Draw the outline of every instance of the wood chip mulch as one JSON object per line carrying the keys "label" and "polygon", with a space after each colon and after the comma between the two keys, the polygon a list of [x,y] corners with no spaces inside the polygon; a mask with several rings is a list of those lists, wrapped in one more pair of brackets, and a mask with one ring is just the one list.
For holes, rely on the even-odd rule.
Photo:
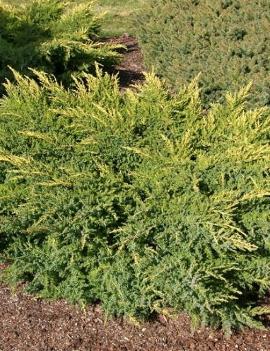
{"label": "wood chip mulch", "polygon": [[126,33],[119,37],[115,37],[106,39],[105,42],[113,44],[119,44],[124,45],[127,49],[120,49],[119,52],[123,55],[123,59],[121,60],[120,64],[113,68],[109,73],[114,74],[118,74],[120,88],[123,90],[135,84],[137,85],[142,83],[144,81],[144,77],[145,67],[143,61],[143,55],[138,45],[137,39]]}
{"label": "wood chip mulch", "polygon": [[[84,311],[62,300],[54,301],[37,298],[23,292],[22,285],[15,294],[5,284],[0,284],[0,351],[234,351],[270,351],[270,325],[264,331],[249,329],[234,334],[230,339],[226,339],[221,331],[215,331],[208,328],[201,328],[192,334],[189,317],[185,314],[179,315],[177,319],[168,319],[163,316],[158,316],[155,320],[137,325],[133,325],[123,319],[117,319],[107,320],[99,305],[89,307]],[[6,266],[0,265],[0,272]]]}

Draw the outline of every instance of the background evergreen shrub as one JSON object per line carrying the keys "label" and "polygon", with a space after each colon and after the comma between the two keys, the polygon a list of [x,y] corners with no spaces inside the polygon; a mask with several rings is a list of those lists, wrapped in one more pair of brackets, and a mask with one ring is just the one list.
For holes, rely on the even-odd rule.
{"label": "background evergreen shrub", "polygon": [[58,0],[35,0],[29,1],[24,5],[14,7],[6,5],[0,2],[0,83],[3,83],[6,77],[11,77],[9,66],[13,67],[21,72],[30,74],[29,67],[39,68],[53,74],[65,84],[69,83],[72,75],[78,75],[83,71],[95,73],[95,62],[99,63],[106,69],[117,63],[120,57],[116,50],[117,46],[110,45],[99,42],[101,26],[101,18],[94,14],[92,9],[93,5],[89,2],[76,5]]}
{"label": "background evergreen shrub", "polygon": [[149,0],[137,18],[136,25],[137,32],[147,66],[151,68],[152,64],[160,76],[166,79],[170,87],[177,91],[179,86],[192,80],[198,73],[202,72],[201,81],[203,101],[206,105],[224,96],[224,91],[231,90],[237,90],[251,81],[255,82],[250,96],[251,104],[264,105],[270,105],[270,1],[264,0]]}
{"label": "background evergreen shrub", "polygon": [[2,258],[12,264],[5,274],[6,280],[14,283],[21,280],[29,281],[28,290],[44,297],[62,298],[81,303],[100,301],[108,314],[123,315],[134,318],[147,317],[155,313],[170,314],[184,310],[192,317],[194,325],[200,323],[222,327],[228,333],[232,327],[248,326],[262,327],[257,315],[269,312],[269,308],[259,307],[256,302],[270,289],[270,187],[269,180],[270,148],[270,111],[266,108],[245,111],[246,88],[235,95],[228,94],[224,103],[213,105],[206,116],[199,99],[199,92],[195,82],[172,97],[154,75],[147,76],[146,83],[135,92],[121,93],[115,79],[98,72],[97,77],[85,75],[82,80],[75,80],[74,90],[65,90],[52,77],[36,72],[40,82],[16,74],[17,84],[6,83],[7,96],[0,100],[0,247]]}

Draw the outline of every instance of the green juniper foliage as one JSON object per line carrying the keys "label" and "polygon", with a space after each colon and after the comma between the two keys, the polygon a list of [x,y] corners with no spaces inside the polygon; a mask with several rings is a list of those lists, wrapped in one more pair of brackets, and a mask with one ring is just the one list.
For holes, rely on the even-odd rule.
{"label": "green juniper foliage", "polygon": [[15,68],[21,72],[30,74],[29,67],[33,67],[41,69],[53,74],[65,84],[69,83],[73,74],[77,76],[83,71],[95,73],[95,62],[99,63],[106,69],[110,67],[119,61],[120,56],[117,52],[117,46],[105,44],[98,41],[100,35],[101,25],[101,18],[93,14],[92,9],[92,3],[82,4],[76,6],[59,0],[36,0],[27,2],[26,5],[12,7],[0,3],[0,83],[3,83],[6,77],[11,77],[8,66]]}
{"label": "green juniper foliage", "polygon": [[40,83],[15,73],[17,84],[6,83],[7,96],[0,101],[0,244],[1,256],[11,264],[4,274],[5,280],[14,283],[23,280],[28,281],[28,290],[43,297],[62,298],[82,304],[100,301],[108,315],[124,315],[133,318],[146,318],[155,313],[171,314],[184,310],[191,316],[195,327],[199,323],[216,327],[221,325],[228,334],[232,328],[245,326],[262,327],[258,316],[270,310],[256,303],[270,289],[270,185],[269,181],[270,147],[270,112],[267,108],[246,110],[247,88],[234,95],[227,94],[224,104],[214,104],[206,115],[202,107],[196,81],[172,97],[154,75],[147,75],[145,84],[136,91],[120,92],[116,79],[98,72],[96,77],[89,75],[75,80],[73,89],[66,90],[52,77],[35,71]]}
{"label": "green juniper foliage", "polygon": [[203,101],[206,106],[224,96],[224,90],[236,91],[253,80],[254,84],[250,97],[251,107],[254,102],[257,106],[270,105],[270,0],[149,0],[139,15],[136,21],[136,27],[139,40],[143,50],[145,60],[148,67],[154,66],[158,74],[165,79],[170,87],[175,90],[184,83],[191,81],[193,77],[202,72],[201,84]]}

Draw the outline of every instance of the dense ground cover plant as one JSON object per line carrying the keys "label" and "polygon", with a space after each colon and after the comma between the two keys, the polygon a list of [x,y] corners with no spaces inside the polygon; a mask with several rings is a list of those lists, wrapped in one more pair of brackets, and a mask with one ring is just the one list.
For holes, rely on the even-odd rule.
{"label": "dense ground cover plant", "polygon": [[76,5],[57,0],[37,0],[28,2],[24,5],[11,7],[0,2],[0,83],[2,83],[7,76],[11,77],[8,65],[22,72],[30,74],[29,67],[33,67],[41,69],[53,74],[64,83],[69,83],[72,75],[79,75],[82,71],[91,72],[95,72],[95,62],[102,64],[105,70],[118,62],[120,57],[115,49],[118,47],[98,42],[101,29],[101,18],[93,13],[93,3],[86,2]]}
{"label": "dense ground cover plant", "polygon": [[235,95],[228,94],[224,103],[213,105],[206,116],[202,107],[196,82],[171,97],[159,80],[150,74],[138,91],[120,92],[116,80],[98,72],[97,77],[85,75],[82,81],[77,79],[73,90],[64,90],[52,77],[36,72],[40,83],[16,74],[17,85],[6,84],[7,96],[0,101],[0,245],[2,258],[10,261],[11,265],[4,277],[10,282],[29,281],[28,290],[44,297],[66,298],[74,302],[86,303],[100,301],[108,314],[124,315],[136,318],[149,316],[155,313],[171,313],[184,310],[190,314],[195,326],[198,322],[223,327],[227,333],[233,327],[249,326],[261,327],[257,316],[268,311],[256,304],[270,287],[270,193],[269,174],[270,148],[269,144],[270,114],[268,109],[245,110],[246,88]]}
{"label": "dense ground cover plant", "polygon": [[[139,9],[143,7],[147,0],[94,0],[92,9],[94,13],[98,13],[102,12],[105,14],[103,18],[102,25],[102,32],[105,36],[120,35],[127,32],[130,34],[132,34],[134,30],[132,23],[132,19]],[[18,5],[26,2],[30,0],[2,0],[6,3],[14,5]],[[84,3],[89,0],[76,0],[76,4]]]}
{"label": "dense ground cover plant", "polygon": [[266,0],[255,1],[249,0],[150,0],[145,5],[137,19],[136,24],[137,33],[142,47],[146,63],[149,67],[154,66],[158,74],[166,79],[170,87],[177,90],[178,86],[190,81],[196,75],[202,72],[201,80],[203,101],[207,104],[223,96],[226,90],[236,90],[253,80],[254,84],[250,98],[252,104],[265,105],[270,105],[270,85],[269,81],[270,71],[270,2]]}

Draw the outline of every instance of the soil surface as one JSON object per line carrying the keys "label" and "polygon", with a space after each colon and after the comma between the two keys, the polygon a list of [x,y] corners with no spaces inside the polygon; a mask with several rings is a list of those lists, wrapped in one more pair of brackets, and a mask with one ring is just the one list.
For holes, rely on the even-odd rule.
{"label": "soil surface", "polygon": [[[24,293],[20,287],[15,294],[6,285],[0,284],[0,351],[234,351],[270,351],[270,327],[263,331],[250,329],[246,329],[233,335],[230,339],[226,339],[221,331],[214,331],[208,328],[200,329],[192,334],[189,317],[185,314],[181,314],[175,319],[168,319],[163,316],[159,316],[153,321],[137,325],[133,325],[122,319],[107,320],[99,305],[89,307],[83,311],[77,307],[73,306],[62,300],[54,301],[40,299]],[[0,264],[0,272],[6,266]]]}
{"label": "soil surface", "polygon": [[[179,315],[177,319],[167,319],[163,316],[158,316],[156,320],[139,325],[133,325],[122,319],[107,320],[101,310],[100,306],[90,306],[84,311],[62,300],[58,301],[42,300],[24,293],[21,288],[13,294],[7,286],[0,284],[0,351],[231,351],[235,350],[242,351],[270,351],[270,326],[264,331],[246,329],[242,332],[233,335],[230,339],[226,339],[221,331],[214,331],[208,328],[196,330],[195,334],[191,332],[190,320],[186,314]],[[106,41],[126,45],[127,50],[122,50],[124,60],[110,73],[118,73],[121,88],[124,89],[134,84],[140,84],[144,79],[143,73],[144,69],[142,54],[135,39],[126,34],[119,38],[114,38]],[[0,272],[6,267],[0,264]]]}
{"label": "soil surface", "polygon": [[114,67],[110,73],[114,74],[118,74],[120,87],[123,89],[130,87],[135,84],[141,84],[144,80],[144,74],[145,68],[143,62],[143,56],[141,51],[138,45],[137,39],[127,34],[125,34],[120,37],[115,37],[107,39],[106,40],[107,43],[116,44],[120,44],[124,45],[127,49],[119,49],[119,52],[123,55],[123,59],[121,60],[120,64]]}

